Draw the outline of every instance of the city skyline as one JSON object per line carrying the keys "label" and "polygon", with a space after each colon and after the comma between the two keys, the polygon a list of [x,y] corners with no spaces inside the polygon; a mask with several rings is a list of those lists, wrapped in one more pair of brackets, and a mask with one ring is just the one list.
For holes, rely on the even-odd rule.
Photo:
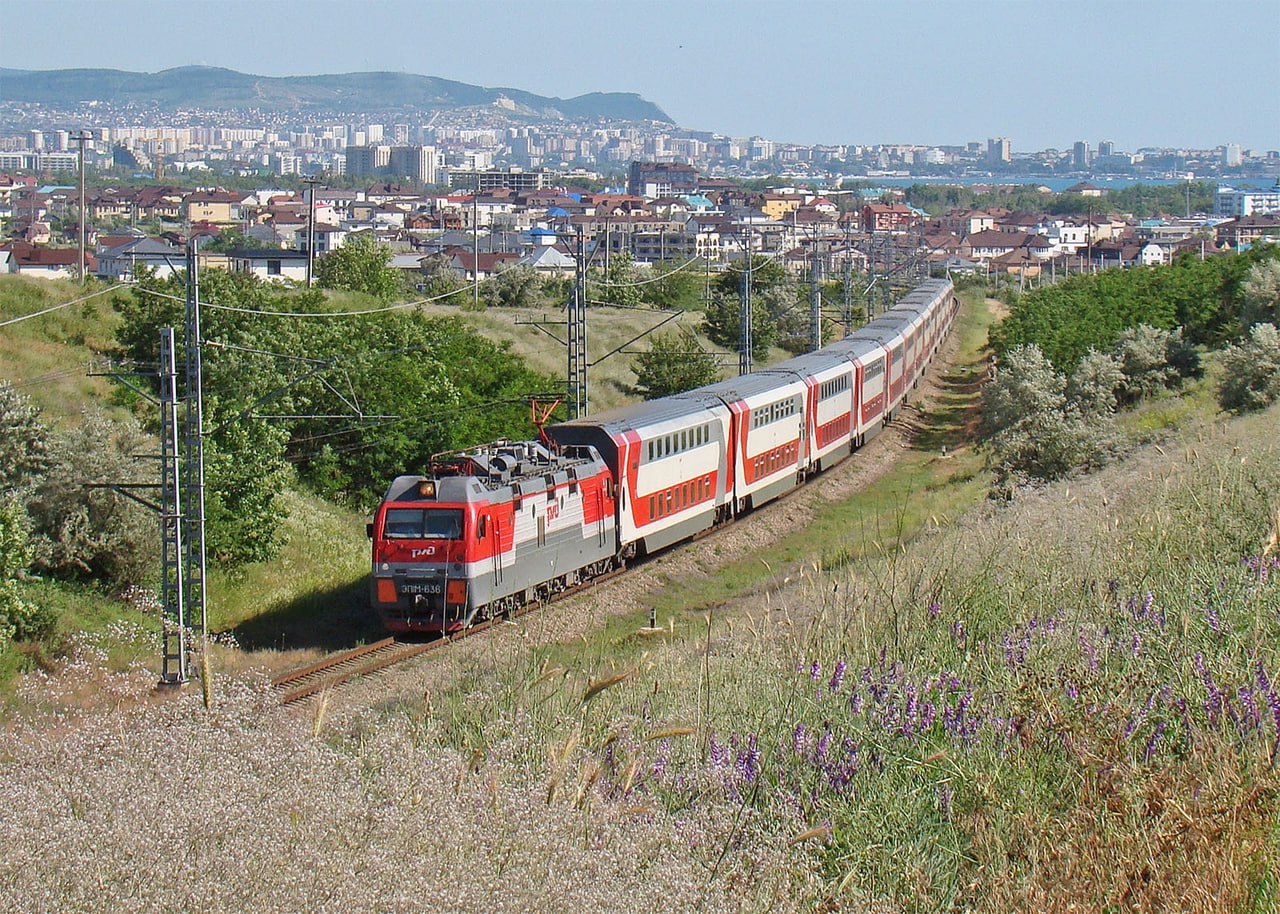
{"label": "city skyline", "polygon": [[1280,103],[1264,75],[1240,68],[1240,62],[1274,60],[1280,49],[1280,18],[1270,0],[1206,3],[1199,0],[1139,0],[1122,4],[1087,1],[1062,10],[1001,1],[970,2],[838,3],[819,0],[789,6],[760,0],[703,0],[695,3],[547,0],[537,12],[508,0],[423,3],[389,0],[363,4],[229,1],[231,15],[211,17],[206,6],[126,0],[105,4],[69,0],[61,3],[23,5],[7,11],[0,49],[6,66],[19,69],[110,68],[152,72],[190,64],[220,66],[266,76],[392,70],[565,97],[600,91],[636,92],[664,109],[681,127],[800,143],[894,143],[951,144],[1009,136],[1014,152],[1071,146],[1076,140],[1112,140],[1118,149],[1158,146],[1207,148],[1230,143],[1260,150],[1280,147]]}

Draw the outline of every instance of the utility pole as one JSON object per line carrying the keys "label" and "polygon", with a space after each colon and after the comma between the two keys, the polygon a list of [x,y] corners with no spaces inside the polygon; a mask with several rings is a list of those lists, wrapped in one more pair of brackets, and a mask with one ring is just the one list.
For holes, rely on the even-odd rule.
{"label": "utility pole", "polygon": [[93,138],[90,133],[82,129],[74,138],[79,146],[78,170],[79,174],[79,247],[78,277],[81,287],[86,284],[86,211],[85,188],[85,144]]}
{"label": "utility pole", "polygon": [[811,254],[810,277],[810,314],[812,349],[816,350],[822,347],[821,312],[821,297],[820,278],[821,264],[819,254],[815,246]]}
{"label": "utility pole", "polygon": [[313,283],[315,240],[315,189],[319,179],[314,176],[303,178],[303,182],[309,186],[308,223],[307,248],[306,286],[309,290]]}
{"label": "utility pole", "polygon": [[567,372],[568,400],[574,419],[588,414],[588,393],[586,333],[586,290],[585,285],[586,269],[584,230],[579,225],[576,236],[576,274],[568,305],[567,324],[568,361]]}
{"label": "utility pole", "polygon": [[478,200],[480,189],[480,176],[477,162],[475,176],[472,213],[473,245],[473,304],[475,309],[479,310],[479,248]]}
{"label": "utility pole", "polygon": [[171,326],[160,330],[160,364],[159,368],[161,420],[161,494],[159,506],[162,560],[161,594],[162,660],[161,685],[176,686],[188,681],[189,646],[187,640],[184,532],[181,477],[182,469],[179,431],[181,419],[177,381],[174,332]]}
{"label": "utility pole", "polygon": [[752,334],[751,275],[752,269],[751,232],[749,227],[746,233],[744,247],[744,264],[740,302],[739,363],[739,374],[743,375],[752,372]]}
{"label": "utility pole", "polygon": [[186,314],[186,344],[185,353],[186,407],[183,429],[184,456],[181,479],[182,497],[183,556],[185,568],[186,610],[192,626],[202,639],[207,631],[205,525],[205,478],[203,453],[202,338],[199,291],[198,239],[188,241],[188,290]]}
{"label": "utility pole", "polygon": [[845,327],[845,335],[848,336],[852,331],[852,323],[853,319],[851,295],[852,277],[852,264],[850,230],[846,221],[845,236],[843,282],[843,311],[842,316]]}

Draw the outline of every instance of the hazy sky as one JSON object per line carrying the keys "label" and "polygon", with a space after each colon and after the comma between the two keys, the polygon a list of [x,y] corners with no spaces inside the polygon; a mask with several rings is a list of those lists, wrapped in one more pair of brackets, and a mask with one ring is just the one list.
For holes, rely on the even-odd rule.
{"label": "hazy sky", "polygon": [[5,4],[0,19],[0,66],[25,69],[99,67],[149,71],[196,63],[270,76],[392,69],[564,97],[595,91],[633,91],[658,104],[682,127],[800,142],[951,144],[1009,135],[1014,151],[1069,146],[1076,140],[1112,140],[1124,151],[1147,145],[1209,147],[1228,142],[1259,149],[1280,149],[1280,0],[619,0],[95,0],[28,0]]}

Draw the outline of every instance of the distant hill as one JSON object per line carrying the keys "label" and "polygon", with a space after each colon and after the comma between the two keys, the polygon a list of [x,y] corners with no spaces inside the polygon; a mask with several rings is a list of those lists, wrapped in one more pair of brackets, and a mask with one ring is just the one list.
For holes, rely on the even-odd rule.
{"label": "distant hill", "polygon": [[484,87],[428,76],[391,72],[371,72],[309,76],[263,77],[222,68],[191,66],[150,73],[102,69],[20,70],[0,68],[0,100],[41,104],[55,108],[74,108],[88,101],[164,109],[254,109],[270,112],[327,112],[428,111],[495,106],[516,117],[672,121],[662,109],[634,93],[592,93],[568,99],[545,97],[517,89]]}

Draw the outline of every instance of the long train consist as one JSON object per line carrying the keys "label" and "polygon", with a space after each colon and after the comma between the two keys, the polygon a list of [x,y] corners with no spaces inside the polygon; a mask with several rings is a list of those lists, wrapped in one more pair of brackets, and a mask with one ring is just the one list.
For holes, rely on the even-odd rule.
{"label": "long train consist", "polygon": [[499,441],[433,465],[429,474],[396,477],[368,529],[373,542],[371,601],[390,631],[457,631],[625,565],[628,560],[687,539],[780,496],[850,455],[890,421],[916,386],[953,322],[957,306],[952,284],[944,279],[923,282],[889,311],[842,340],[764,369],[683,393],[548,427],[543,442]]}

